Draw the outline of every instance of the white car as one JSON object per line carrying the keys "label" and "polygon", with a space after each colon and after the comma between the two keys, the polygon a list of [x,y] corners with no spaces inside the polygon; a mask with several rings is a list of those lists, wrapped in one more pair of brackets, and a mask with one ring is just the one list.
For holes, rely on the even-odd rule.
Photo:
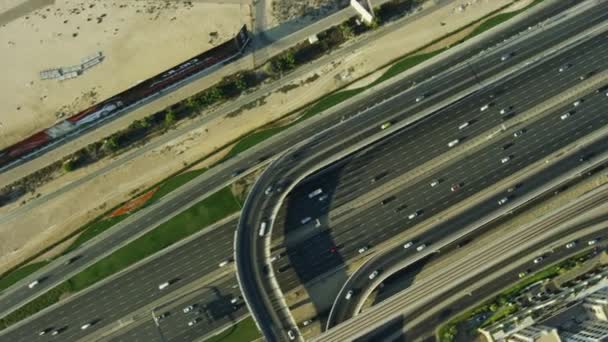
{"label": "white car", "polygon": [[569,118],[571,116],[571,112],[567,112],[567,113],[562,114],[560,117],[561,120],[565,120]]}
{"label": "white car", "polygon": [[571,248],[575,247],[576,243],[577,242],[573,241],[568,243],[564,246],[568,249],[572,249]]}
{"label": "white car", "polygon": [[411,241],[408,242],[403,245],[404,250],[405,249],[407,249],[413,246],[413,242]]}
{"label": "white car", "polygon": [[390,122],[386,122],[382,124],[380,128],[383,130],[387,129],[388,128],[393,124],[389,121]]}
{"label": "white car", "polygon": [[568,64],[561,66],[558,70],[559,72],[563,72],[568,69],[569,69],[570,65]]}
{"label": "white car", "polygon": [[312,322],[312,320],[308,319],[310,320],[306,320],[302,322],[302,326],[307,326],[311,324]]}
{"label": "white car", "polygon": [[541,256],[540,256],[536,258],[532,261],[536,264],[538,264],[543,261],[543,257]]}
{"label": "white car", "polygon": [[453,140],[448,143],[448,147],[451,147],[449,148],[453,147],[459,143],[459,139],[454,139],[456,140]]}
{"label": "white car", "polygon": [[272,186],[268,186],[270,187],[267,187],[265,191],[265,195],[269,195],[271,194],[273,190]]}
{"label": "white car", "polygon": [[577,107],[582,104],[582,100],[580,99],[578,100],[576,100],[573,104],[574,107]]}
{"label": "white car", "polygon": [[511,57],[511,55],[512,54],[508,53],[501,56],[501,61],[505,61]]}
{"label": "white car", "polygon": [[415,218],[419,215],[417,211],[415,212],[414,212],[409,215],[408,214],[408,219],[410,219],[410,220]]}
{"label": "white car", "polygon": [[291,330],[288,330],[287,334],[289,339],[291,340],[295,340],[295,335],[294,331],[290,329]]}
{"label": "white car", "polygon": [[424,100],[425,96],[423,95],[416,97],[415,102],[422,102],[420,101]]}
{"label": "white car", "polygon": [[350,290],[346,293],[345,298],[346,300],[350,300],[351,299],[353,294],[353,290]]}
{"label": "white car", "polygon": [[508,197],[504,197],[499,200],[498,201],[498,205],[502,205],[508,202],[509,198]]}
{"label": "white car", "polygon": [[417,251],[419,252],[425,249],[426,248],[426,244],[423,244],[419,245],[416,249]]}
{"label": "white car", "polygon": [[500,110],[500,114],[503,115],[507,113],[507,109],[505,108],[504,108]]}
{"label": "white car", "polygon": [[224,260],[226,261],[222,261],[219,265],[219,267],[223,267],[227,265],[229,265],[227,264],[231,261],[229,260]]}
{"label": "white car", "polygon": [[365,253],[368,249],[368,248],[369,247],[365,246],[363,247],[362,247],[358,249],[358,253],[361,254]]}
{"label": "white car", "polygon": [[380,273],[378,272],[380,271],[376,270],[374,271],[369,275],[369,279],[372,280]]}
{"label": "white car", "polygon": [[33,288],[39,284],[39,280],[36,280],[32,281],[32,282],[28,284],[28,288],[32,289]]}
{"label": "white car", "polygon": [[42,336],[52,331],[54,329],[50,328],[46,328],[46,329],[39,331],[38,335],[41,336]]}
{"label": "white car", "polygon": [[58,329],[56,329],[51,332],[51,336],[55,336],[59,334],[60,333],[62,332]]}
{"label": "white car", "polygon": [[501,160],[500,160],[502,164],[504,164],[508,162],[510,161],[508,160],[512,159],[509,156],[501,158]]}
{"label": "white car", "polygon": [[188,313],[192,311],[193,309],[194,311],[194,305],[190,305],[188,306],[183,308],[183,313]]}
{"label": "white car", "polygon": [[81,330],[85,330],[89,328],[92,324],[93,323],[87,323],[81,326]]}
{"label": "white car", "polygon": [[515,132],[514,131],[513,136],[516,138],[522,136],[524,134],[524,130],[519,130]]}
{"label": "white car", "polygon": [[188,326],[193,326],[202,320],[200,319],[202,318],[198,317],[188,322]]}
{"label": "white car", "polygon": [[489,104],[487,104],[483,106],[480,108],[480,111],[484,111],[488,109],[489,109]]}
{"label": "white car", "polygon": [[237,304],[239,301],[240,297],[237,296],[237,297],[232,298],[230,302],[232,303],[230,304]]}
{"label": "white car", "polygon": [[437,179],[433,180],[432,180],[430,184],[431,187],[435,187],[435,186],[439,185],[439,180]]}
{"label": "white car", "polygon": [[317,228],[321,226],[321,222],[318,218],[316,219],[315,220],[315,227],[317,227]]}
{"label": "white car", "polygon": [[311,221],[313,219],[310,217],[306,217],[301,220],[301,224],[303,225]]}
{"label": "white car", "polygon": [[594,239],[589,241],[586,243],[590,246],[593,245],[597,243],[597,239]]}

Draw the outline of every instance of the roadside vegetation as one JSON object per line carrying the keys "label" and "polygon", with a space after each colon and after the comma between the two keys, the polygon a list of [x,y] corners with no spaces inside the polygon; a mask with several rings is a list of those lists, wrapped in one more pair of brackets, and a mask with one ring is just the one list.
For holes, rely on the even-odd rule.
{"label": "roadside vegetation", "polygon": [[114,252],[56,287],[0,320],[0,330],[28,317],[68,296],[80,291],[97,282],[120,271],[137,262],[187,237],[236,212],[241,208],[237,200],[232,194],[229,188],[225,188],[200,202],[149,232]]}
{"label": "roadside vegetation", "polygon": [[[372,26],[358,25],[354,17],[319,34],[319,41],[313,44],[305,42],[275,57],[259,70],[241,72],[225,78],[219,83],[185,100],[131,124],[127,129],[116,133],[104,140],[90,145],[70,156],[40,171],[22,179],[18,182],[0,191],[0,204],[18,199],[22,194],[32,191],[41,184],[51,179],[58,172],[68,172],[90,164],[105,157],[119,154],[134,146],[145,143],[152,137],[162,134],[181,121],[198,116],[208,109],[256,89],[268,79],[278,79],[302,65],[309,63],[343,44],[349,40],[403,16],[421,1],[396,0],[375,9],[377,17]],[[10,315],[0,320],[0,330],[56,302],[68,294],[78,291],[179,240],[203,228],[206,225],[174,230],[162,227],[184,215],[195,221],[210,224],[238,210],[238,201],[233,197],[228,199],[224,189],[135,241],[123,248]],[[348,90],[337,91],[322,98],[304,110],[299,119],[287,125],[259,130],[240,139],[223,160],[228,159],[241,153],[287,128],[328,109],[375,85],[399,74],[443,52],[444,48],[425,53],[419,53],[445,36],[392,63],[391,67],[375,81],[365,87]],[[111,218],[104,214],[69,237],[80,234],[76,240],[64,253],[69,252],[128,217],[131,213]],[[160,188],[145,205],[149,205],[207,170],[203,169],[175,175],[160,183]],[[23,266],[4,273],[0,279],[0,292],[47,263],[43,262]],[[481,24],[467,39],[493,27],[543,0],[536,0],[532,5],[515,12],[497,15]],[[136,246],[143,249],[137,253],[128,253],[123,250],[129,246]],[[211,206],[204,210],[197,206],[206,203]],[[209,202],[212,198],[218,200],[217,207]]]}
{"label": "roadside vegetation", "polygon": [[256,340],[260,338],[261,336],[252,318],[248,316],[248,318],[242,320],[219,334],[209,338],[203,342],[247,342]]}
{"label": "roadside vegetation", "polygon": [[[472,331],[466,331],[466,334],[470,336],[474,335],[477,328],[488,326],[518,311],[519,307],[513,300],[521,294],[529,286],[538,282],[552,279],[569,271],[579,267],[586,261],[596,256],[596,252],[592,250],[579,253],[554,265],[548,267],[526,277],[497,294],[490,299],[475,307],[469,309],[459,314],[440,327],[437,332],[437,336],[441,342],[453,342],[459,332],[458,328],[466,327]],[[467,322],[474,322],[467,325]]]}

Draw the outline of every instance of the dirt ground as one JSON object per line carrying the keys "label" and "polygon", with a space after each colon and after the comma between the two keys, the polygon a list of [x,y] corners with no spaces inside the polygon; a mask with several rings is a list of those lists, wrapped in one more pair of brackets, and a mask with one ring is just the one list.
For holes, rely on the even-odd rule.
{"label": "dirt ground", "polygon": [[[285,93],[279,92],[266,97],[263,105],[243,111],[237,116],[218,119],[194,131],[115,169],[110,173],[38,207],[18,222],[11,222],[0,227],[0,273],[50,244],[57,241],[104,211],[129,199],[135,191],[149,187],[188,164],[210,154],[221,146],[298,108],[354,80],[387,63],[475,20],[511,2],[510,0],[483,0],[469,6],[463,11],[456,11],[452,6],[437,11],[430,15],[403,26],[394,32],[377,39],[372,43],[340,60],[336,60],[315,71],[319,77],[314,82],[306,83]],[[38,192],[44,194],[107,164],[107,160],[68,174],[41,187]],[[299,84],[315,73],[302,75],[295,83]],[[214,155],[214,160],[220,159],[221,155]],[[408,34],[414,31],[421,33],[416,35]],[[444,26],[439,25],[440,21],[446,22]],[[473,2],[461,0],[463,4]],[[381,55],[376,51],[385,51]]]}
{"label": "dirt ground", "polygon": [[[3,75],[0,79],[0,149],[30,134],[48,127],[61,118],[85,109],[90,105],[124,90],[139,81],[148,78],[222,42],[234,35],[243,24],[239,4],[218,4],[196,1],[136,0],[59,0],[51,1],[43,0],[2,0],[0,4],[0,65],[4,66]],[[38,73],[43,70],[80,64],[80,59],[100,51],[106,57],[101,63],[84,72],[81,76],[67,80],[41,80]],[[19,12],[22,16],[14,20],[2,17],[2,13],[19,6]],[[217,32],[217,36],[209,36],[213,32]]]}

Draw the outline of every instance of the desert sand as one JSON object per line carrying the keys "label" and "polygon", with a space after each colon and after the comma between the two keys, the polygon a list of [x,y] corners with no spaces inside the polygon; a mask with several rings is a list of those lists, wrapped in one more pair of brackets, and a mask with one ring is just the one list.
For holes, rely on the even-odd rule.
{"label": "desert sand", "polygon": [[[243,24],[241,16],[240,4],[220,4],[197,1],[133,0],[2,0],[0,4],[0,63],[3,67],[3,74],[0,78],[0,148],[4,147],[51,125],[63,116],[70,115],[128,88],[137,82],[150,77],[222,42],[233,36]],[[101,63],[86,71],[81,76],[68,80],[41,80],[38,73],[43,70],[79,64],[81,59],[97,52],[102,52],[105,58]],[[15,19],[5,15],[15,12],[16,7],[21,16]],[[218,34],[210,37],[213,31]]]}
{"label": "desert sand", "polygon": [[[333,61],[314,71],[319,77],[314,81],[300,86],[286,93],[278,92],[266,97],[263,105],[244,111],[237,116],[220,118],[155,150],[148,153],[73,191],[62,195],[32,211],[28,216],[0,227],[0,272],[16,264],[50,244],[59,240],[85,223],[108,209],[129,199],[135,191],[146,188],[204,156],[208,155],[227,143],[285,115],[291,111],[355,80],[385,64],[473,21],[511,2],[507,0],[484,0],[472,1],[458,0],[463,4],[469,3],[465,10],[459,11],[449,6],[417,21],[402,26],[390,34],[385,35],[342,59]],[[93,170],[104,166],[109,161],[103,161],[87,168],[70,173],[39,188],[38,192],[44,194]],[[314,75],[304,75],[294,83],[299,83]],[[416,35],[408,34],[414,31],[421,33]],[[444,21],[443,27],[438,23]],[[377,51],[385,51],[380,55]]]}

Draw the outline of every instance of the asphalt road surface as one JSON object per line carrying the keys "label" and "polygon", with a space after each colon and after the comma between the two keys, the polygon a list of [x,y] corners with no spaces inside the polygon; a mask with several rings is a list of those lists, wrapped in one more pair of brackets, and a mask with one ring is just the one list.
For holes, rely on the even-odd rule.
{"label": "asphalt road surface", "polygon": [[[486,272],[487,275],[499,272],[505,266],[522,259],[530,259],[529,263],[503,275],[489,283],[484,283],[469,294],[462,295],[461,289],[476,282],[471,282],[448,291],[429,303],[429,307],[433,307],[436,313],[422,322],[409,327],[401,338],[407,341],[420,340],[433,341],[435,329],[456,313],[478,303],[480,299],[485,298],[520,280],[518,275],[521,271],[530,274],[540,271],[548,265],[578,253],[590,247],[584,241],[600,238],[600,242],[594,250],[601,251],[607,247],[608,229],[606,228],[592,234],[582,235],[575,239],[580,242],[572,249],[566,249],[564,245],[557,248],[545,258],[542,264],[535,264],[531,261],[536,255],[537,248],[532,248],[508,260]],[[454,295],[460,297],[456,302],[449,305],[445,305],[447,299],[453,299]],[[427,310],[423,308],[413,312],[410,316],[415,317]],[[561,236],[555,236],[552,241],[558,240]],[[385,336],[389,336],[389,331],[384,331]],[[542,245],[550,244],[549,240]]]}
{"label": "asphalt road surface", "polygon": [[[293,176],[294,172],[290,175],[285,174],[288,168],[294,168],[294,158],[291,158],[291,162],[287,161],[262,175],[247,200],[256,204],[246,204],[243,211],[247,213],[246,217],[241,216],[241,225],[244,231],[248,231],[251,233],[243,233],[241,239],[237,238],[237,252],[250,257],[239,258],[237,253],[237,263],[240,260],[244,263],[239,266],[239,272],[243,272],[240,277],[243,284],[248,304],[254,307],[257,322],[274,322],[262,327],[265,337],[272,340],[276,340],[285,338],[286,330],[291,329],[287,313],[283,312],[270,290],[273,286],[262,279],[264,271],[260,265],[264,265],[265,261],[260,252],[263,247],[261,240],[253,242],[257,237],[257,230],[261,222],[266,221],[272,215],[269,208],[272,207],[273,197],[276,201],[276,196],[267,196],[263,195],[264,189],[271,185],[277,186],[285,180],[289,181],[289,176]],[[306,151],[317,150],[317,146],[323,146],[320,144],[334,142],[333,151],[342,150],[343,145],[347,145],[347,143],[335,143],[335,141],[340,141],[336,136],[335,132],[330,132],[334,134],[327,134],[318,136],[313,142],[298,150],[297,160],[302,160],[302,155],[299,151]],[[550,63],[561,62],[558,57],[544,62],[537,68],[544,69],[541,76],[545,76],[545,85],[550,85],[554,88],[560,88],[554,84],[557,81],[562,81],[562,76],[557,76],[558,72],[555,70],[560,67]],[[526,108],[526,100],[530,102],[539,100],[538,96],[534,99],[529,98],[519,99],[511,98],[512,94],[507,93],[501,100],[513,100],[501,105],[508,106],[514,106],[517,110]],[[500,108],[494,98],[481,98],[481,96],[471,97],[475,103],[473,107],[475,110],[475,116],[479,115],[479,108],[490,101],[494,102],[493,108]],[[528,93],[537,87],[542,89],[542,81],[535,79],[535,87],[528,88]],[[314,165],[313,161],[322,160],[317,153],[316,160],[305,160],[303,163],[310,165]],[[561,90],[562,91],[572,86],[567,80],[563,79],[566,83]],[[441,125],[438,120],[436,115],[432,123],[437,126]],[[370,222],[369,218],[377,220],[378,216],[370,216],[363,222]],[[348,129],[342,129],[339,134],[349,134]],[[260,292],[268,294],[268,298],[260,298]],[[585,71],[583,65],[578,71],[587,73],[590,71]],[[390,105],[396,105],[399,101],[390,101]],[[450,113],[459,112],[453,108],[450,108]],[[552,73],[545,75],[550,68],[552,68]],[[459,80],[456,77],[452,82],[456,84]],[[324,246],[320,243],[314,243],[315,246]],[[516,83],[515,83],[519,88],[527,89]],[[436,138],[438,135],[436,131],[432,136]],[[518,82],[526,82],[525,77]],[[441,143],[446,144],[451,140],[446,140]],[[597,64],[592,67],[603,67]],[[516,57],[520,51],[515,51]],[[311,255],[318,255],[318,253],[311,253]],[[321,234],[322,238],[329,239]],[[579,75],[575,75],[575,80],[577,79]],[[361,139],[361,134],[356,138]],[[556,92],[551,95],[555,95],[560,92]],[[330,248],[330,252],[336,252]],[[458,114],[451,114],[452,117]],[[408,141],[412,138],[408,136]],[[376,230],[374,234],[379,234]],[[341,247],[337,243],[336,247]],[[299,212],[297,209],[293,212]],[[284,317],[278,317],[279,314]],[[513,110],[509,107],[509,111]],[[457,124],[453,126],[457,128]],[[328,155],[327,151],[323,151]]]}
{"label": "asphalt road surface", "polygon": [[[201,184],[191,185],[191,191],[187,192],[185,195],[174,201],[167,203],[158,210],[145,216],[133,223],[129,229],[124,229],[119,236],[114,236],[98,246],[96,245],[94,250],[88,250],[84,253],[82,258],[67,267],[60,267],[60,273],[48,274],[49,278],[41,284],[40,290],[44,289],[44,285],[49,286],[64,278],[66,274],[73,271],[101,253],[113,247],[118,242],[133,234],[140,229],[144,229],[152,223],[165,216],[178,208],[190,205],[192,200],[208,191],[215,184],[220,184],[230,178],[230,171],[245,168],[255,164],[262,158],[273,154],[282,150],[282,144],[301,140],[302,136],[310,135],[313,132],[318,131],[321,127],[325,127],[339,121],[341,117],[347,113],[355,112],[359,109],[366,107],[370,103],[376,102],[380,99],[377,97],[371,99],[367,99],[366,103],[357,103],[347,108],[343,111],[294,135],[283,138],[283,142],[263,151],[260,151],[239,161],[226,170],[226,172],[220,173],[210,181],[206,180],[206,187],[197,187]],[[80,315],[73,316],[67,315],[60,321],[66,323],[55,322],[46,314],[32,323],[28,323],[22,328],[16,330],[15,340],[19,340],[19,336],[27,337],[27,340],[34,340],[28,332],[31,333],[50,325],[58,325],[65,324],[77,326],[74,322],[90,319]],[[108,317],[103,316],[101,323],[113,321],[111,317],[118,317],[122,316],[118,312],[130,312],[149,300],[137,300],[129,298],[123,311],[120,306],[106,305],[110,308],[117,312]],[[422,79],[440,70],[441,65],[432,68],[416,74],[412,77],[394,86],[381,96],[393,93],[398,91],[413,80]],[[81,304],[81,299],[87,296],[83,294],[72,307],[67,307],[68,304],[60,306],[60,309],[66,306],[63,310],[64,313],[73,312],[71,309],[78,311],[78,307],[84,308],[92,304]],[[131,285],[130,291],[139,293],[154,292],[149,289],[142,291],[139,283],[135,282],[136,285]],[[531,45],[526,51],[536,51],[535,48],[542,50],[541,42],[548,42],[546,38]],[[580,29],[580,27],[568,26],[563,27],[564,32],[570,30]],[[11,302],[6,301],[9,297],[3,297],[0,303],[4,306],[6,302],[10,306]],[[227,239],[232,239],[232,231],[225,233]],[[173,263],[173,259],[169,258],[160,263]],[[31,294],[26,291],[21,291],[22,294],[25,298]],[[156,271],[146,272],[151,275],[155,274],[159,276],[160,272]],[[19,296],[19,292],[10,296],[11,300]],[[80,336],[79,332],[74,332],[75,328],[72,331],[74,337]],[[96,299],[105,298],[92,295],[92,299]],[[593,19],[589,19],[584,23],[593,23]],[[209,269],[217,267],[214,262]],[[466,52],[469,53],[477,52],[473,49]],[[502,39],[502,36],[496,36],[496,40]],[[457,61],[456,56],[450,61],[453,62]],[[68,329],[63,333],[67,334],[72,329]],[[12,336],[13,332],[9,332],[6,336]],[[523,58],[526,53],[522,53],[519,57]],[[201,264],[208,263],[210,260],[205,260]],[[145,285],[150,288],[154,288],[158,285],[149,286]],[[116,291],[121,287],[117,286],[113,289]],[[69,335],[63,335],[63,338],[69,338]],[[514,56],[513,61],[517,60],[518,56]],[[11,303],[19,302],[18,298]],[[479,69],[484,69],[482,64]],[[440,86],[439,82],[434,86]],[[103,315],[98,313],[98,317]],[[197,252],[191,252],[193,255]],[[183,283],[188,282],[185,279]],[[100,324],[96,326],[101,326],[104,324]],[[157,279],[160,281],[162,277]]]}
{"label": "asphalt road surface", "polygon": [[[279,279],[282,286],[306,282],[356,256],[359,248],[373,246],[486,188],[490,185],[604,125],[606,119],[603,113],[608,102],[603,93],[586,96],[584,104],[570,120],[560,120],[559,116],[572,108],[570,103],[543,119],[525,127],[526,133],[515,139],[511,134],[500,139],[451,167],[434,172],[381,198],[396,198],[385,206],[377,201],[347,220],[334,225],[329,221],[329,229],[297,245],[286,248],[288,257],[277,260],[274,265],[279,271]],[[557,70],[562,63],[580,57],[584,73],[595,68],[602,69],[608,67],[608,59],[592,57],[607,47],[601,45],[598,38],[581,48],[588,51],[587,60],[577,48],[568,53],[500,86],[512,90],[497,98],[497,106],[480,115],[478,103],[471,104],[463,101],[447,110],[444,117],[441,112],[431,120],[394,135],[355,157],[330,173],[326,173],[316,181],[310,181],[294,191],[283,212],[275,221],[294,231],[293,227],[308,230],[320,230],[310,224],[303,227],[299,221],[304,217],[321,218],[321,222],[327,222],[324,214],[354,198],[362,196],[377,186],[448,150],[447,142],[456,138],[470,138],[500,124],[499,108],[513,106],[513,111],[524,111],[540,101],[555,95],[580,81],[576,78],[577,71],[560,74]],[[323,188],[329,196],[325,201],[309,200],[306,195],[317,188]],[[548,91],[542,94],[531,89],[557,83],[555,93]],[[556,171],[551,176],[562,173],[578,163],[577,158]],[[464,133],[456,127],[463,122],[473,122]],[[388,172],[386,176],[374,183],[370,182],[374,176]],[[517,190],[517,195],[535,188],[536,184]],[[420,216],[410,221],[407,215],[419,210]],[[491,206],[485,208],[485,212],[495,210],[497,206],[493,198]],[[511,156],[511,160],[503,166],[499,160],[506,156]],[[450,186],[459,183],[461,191],[451,192]],[[435,188],[429,185],[434,178],[441,181]],[[288,265],[296,271],[282,276]],[[339,253],[330,252],[334,246],[338,247]],[[335,204],[333,195],[341,202]],[[476,210],[478,216],[483,214]]]}

